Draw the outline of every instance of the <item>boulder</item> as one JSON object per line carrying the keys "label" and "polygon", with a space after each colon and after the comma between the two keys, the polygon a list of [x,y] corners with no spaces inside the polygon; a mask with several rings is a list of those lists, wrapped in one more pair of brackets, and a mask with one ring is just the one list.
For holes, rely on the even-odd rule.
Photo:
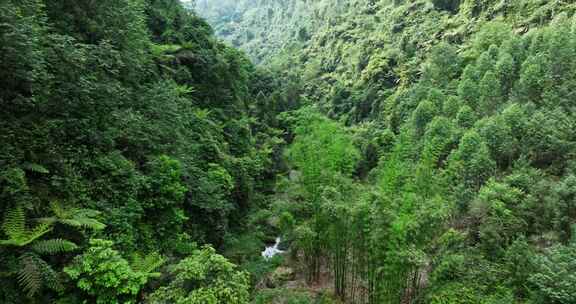
{"label": "boulder", "polygon": [[267,286],[271,288],[276,288],[281,286],[287,282],[292,281],[295,279],[295,273],[293,269],[288,267],[278,267],[275,271],[271,273],[268,279]]}

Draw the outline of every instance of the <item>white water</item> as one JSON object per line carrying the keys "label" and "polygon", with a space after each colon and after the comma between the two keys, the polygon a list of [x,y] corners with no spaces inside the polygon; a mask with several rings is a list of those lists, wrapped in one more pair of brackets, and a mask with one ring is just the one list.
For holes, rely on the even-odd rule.
{"label": "white water", "polygon": [[283,253],[285,251],[278,249],[281,239],[282,238],[278,237],[277,236],[275,244],[272,246],[267,246],[263,252],[262,250],[262,257],[266,260],[268,260],[275,256],[275,255]]}

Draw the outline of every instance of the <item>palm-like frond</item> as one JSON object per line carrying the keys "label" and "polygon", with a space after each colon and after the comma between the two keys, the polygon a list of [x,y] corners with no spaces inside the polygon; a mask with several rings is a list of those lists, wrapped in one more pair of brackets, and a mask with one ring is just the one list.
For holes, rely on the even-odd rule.
{"label": "palm-like frond", "polygon": [[48,169],[41,165],[36,163],[25,163],[22,167],[27,170],[29,170],[29,171],[43,174],[47,174],[51,172]]}
{"label": "palm-like frond", "polygon": [[74,214],[76,217],[85,218],[94,218],[98,217],[101,213],[100,211],[92,210],[93,209],[80,208],[76,208],[74,212]]}
{"label": "palm-like frond", "polygon": [[70,226],[78,228],[86,228],[94,230],[101,230],[103,229],[107,226],[97,220],[91,218],[87,218],[77,217],[73,219],[63,219],[59,221],[61,223]]}
{"label": "palm-like frond", "polygon": [[39,259],[35,256],[31,254],[23,254],[20,259],[20,263],[22,264],[18,273],[18,282],[24,290],[28,296],[32,297],[41,289],[42,285],[42,275],[38,261]]}
{"label": "palm-like frond", "polygon": [[164,264],[165,260],[163,256],[156,252],[153,253],[142,255],[139,253],[135,253],[132,257],[132,261],[131,266],[134,271],[138,272],[145,273],[152,277],[156,277],[161,274],[153,272],[162,265]]}
{"label": "palm-like frond", "polygon": [[68,252],[76,250],[79,247],[73,242],[61,239],[51,239],[49,240],[41,240],[36,242],[32,245],[32,249],[36,252],[40,254],[47,254],[51,255],[61,253]]}
{"label": "palm-like frond", "polygon": [[20,258],[21,267],[18,273],[18,282],[29,297],[32,297],[38,293],[44,285],[52,289],[58,291],[63,288],[57,274],[52,267],[39,257],[31,253],[25,253]]}
{"label": "palm-like frond", "polygon": [[52,229],[50,224],[42,223],[29,230],[26,226],[26,220],[24,211],[22,207],[18,206],[7,211],[2,228],[5,233],[9,238],[8,240],[0,240],[0,245],[11,246],[16,246],[20,247],[25,246],[47,233]]}
{"label": "palm-like frond", "polygon": [[26,232],[26,224],[25,213],[22,207],[18,206],[7,211],[3,223],[2,228],[5,234],[11,239],[22,239]]}
{"label": "palm-like frond", "polygon": [[56,223],[56,222],[76,228],[85,228],[95,230],[102,230],[107,226],[95,219],[101,212],[89,209],[77,208],[63,205],[57,201],[50,202],[50,205],[55,217],[48,217],[40,219],[41,222],[48,223]]}
{"label": "palm-like frond", "polygon": [[45,234],[51,231],[52,229],[51,225],[45,224],[39,224],[30,231],[27,235],[25,240],[21,240],[23,241],[20,246],[24,246],[29,244],[35,240],[39,238]]}
{"label": "palm-like frond", "polygon": [[57,273],[50,265],[41,258],[37,258],[36,261],[39,270],[40,270],[42,277],[42,284],[47,287],[53,290],[58,291],[63,290],[63,286]]}
{"label": "palm-like frond", "polygon": [[50,204],[51,209],[54,214],[55,214],[57,218],[66,218],[70,217],[70,212],[67,212],[67,209],[63,207],[60,203],[56,201],[52,201]]}
{"label": "palm-like frond", "polygon": [[[20,268],[17,274],[17,279],[19,284],[29,297],[36,295],[44,285],[55,290],[61,290],[62,286],[58,278],[57,274],[48,263],[41,259],[37,254],[53,254],[72,251],[78,248],[73,242],[61,239],[37,240],[42,236],[51,231],[55,220],[50,220],[42,221],[37,225],[32,228],[27,227],[25,211],[20,205],[7,211],[2,225],[2,229],[9,238],[8,240],[0,240],[0,246],[4,245],[22,247],[26,247],[27,252],[21,255],[19,260],[20,264]],[[57,210],[62,214],[68,210]]]}

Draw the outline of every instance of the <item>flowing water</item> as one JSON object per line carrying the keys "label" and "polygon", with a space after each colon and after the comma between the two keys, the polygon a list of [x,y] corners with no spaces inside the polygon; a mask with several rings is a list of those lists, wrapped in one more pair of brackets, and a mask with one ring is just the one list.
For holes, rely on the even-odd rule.
{"label": "flowing water", "polygon": [[277,237],[274,245],[272,246],[266,246],[266,247],[262,253],[261,253],[263,258],[266,260],[268,260],[275,256],[275,255],[283,253],[284,251],[279,249],[278,247],[279,247],[281,241],[281,237]]}

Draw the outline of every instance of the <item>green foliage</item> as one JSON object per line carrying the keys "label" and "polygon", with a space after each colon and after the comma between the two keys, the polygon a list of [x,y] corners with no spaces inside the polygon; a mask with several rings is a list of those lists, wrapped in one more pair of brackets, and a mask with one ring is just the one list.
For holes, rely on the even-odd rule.
{"label": "green foliage", "polygon": [[137,252],[133,254],[132,259],[130,263],[131,268],[136,272],[145,273],[152,277],[157,277],[161,275],[161,273],[153,272],[157,269],[162,266],[165,262],[165,258],[159,254],[160,253],[155,252],[148,254],[143,255]]}
{"label": "green foliage", "polygon": [[239,304],[248,303],[249,299],[249,280],[246,273],[237,270],[235,265],[226,260],[223,256],[216,254],[214,249],[210,247],[204,247],[204,248],[193,252],[191,256],[184,259],[170,269],[170,272],[173,277],[167,286],[162,286],[150,296],[150,303],[201,303],[218,304],[222,303]]}
{"label": "green foliage", "polygon": [[439,9],[451,11],[456,11],[459,7],[460,4],[460,0],[434,0],[433,2],[434,6],[438,8]]}
{"label": "green foliage", "polygon": [[426,128],[427,124],[431,122],[433,118],[437,115],[438,110],[433,102],[429,101],[424,101],[418,105],[414,112],[413,117],[415,129],[418,135],[421,136]]}
{"label": "green foliage", "polygon": [[314,303],[323,304],[329,304],[336,303],[326,295],[320,295],[314,296],[307,292],[303,290],[281,289],[264,289],[257,294],[253,302],[253,303],[257,304],[274,303],[297,304],[310,304]]}
{"label": "green foliage", "polygon": [[[303,252],[305,262],[307,266],[306,275],[308,281],[319,280],[321,251],[326,245],[328,226],[337,222],[332,211],[334,201],[340,201],[350,193],[348,180],[354,171],[360,154],[352,141],[352,137],[343,126],[326,118],[311,108],[304,108],[298,112],[294,129],[295,136],[292,144],[287,152],[287,157],[290,162],[298,171],[293,171],[299,176],[288,181],[298,188],[303,190],[300,195],[306,202],[296,210],[288,210],[306,216],[298,221],[292,220],[293,216],[281,214],[282,218],[289,220],[287,233],[295,239],[294,248]],[[292,199],[298,199],[298,195],[291,193]]]}
{"label": "green foliage", "polygon": [[573,245],[565,246],[559,245],[547,250],[544,254],[536,256],[534,262],[536,266],[536,270],[529,278],[529,282],[533,284],[537,287],[536,292],[536,303],[571,303],[575,301],[574,297],[575,293],[574,288],[575,284],[573,275],[575,264],[576,249]]}
{"label": "green foliage", "polygon": [[485,115],[489,115],[498,109],[501,103],[502,94],[501,89],[502,85],[499,80],[496,76],[492,71],[488,71],[481,80],[479,84],[479,91],[480,99],[479,108],[480,112]]}
{"label": "green foliage", "polygon": [[20,205],[7,211],[2,226],[3,231],[10,239],[0,241],[0,245],[7,246],[15,246],[22,247],[29,244],[51,231],[51,226],[47,224],[40,224],[32,228],[26,227],[26,222],[25,211]]}
{"label": "green foliage", "polygon": [[287,152],[288,157],[295,166],[301,171],[303,182],[312,198],[313,202],[318,196],[317,187],[323,184],[328,185],[340,175],[345,176],[351,176],[359,156],[359,151],[353,145],[350,137],[340,125],[322,116],[318,113],[311,109],[302,109],[295,130],[295,138],[293,144]]}
{"label": "green foliage", "polygon": [[[128,267],[122,256],[132,256],[140,252],[159,252],[175,258],[188,254],[195,243],[210,243],[221,246],[226,235],[243,226],[247,214],[271,186],[270,180],[277,170],[270,166],[272,154],[278,155],[279,133],[265,122],[254,119],[251,114],[264,112],[264,105],[275,105],[265,109],[268,119],[283,109],[288,92],[273,100],[272,95],[275,80],[262,76],[243,54],[217,40],[208,24],[176,0],[135,0],[74,2],[67,0],[45,1],[7,1],[0,3],[0,102],[3,110],[0,117],[0,193],[3,227],[0,237],[0,255],[6,267],[0,280],[4,283],[17,275],[29,297],[18,296],[20,289],[13,284],[1,284],[0,297],[14,303],[50,303],[62,298],[71,302],[90,301],[112,302],[135,301],[144,282],[163,261],[159,254],[134,259]],[[61,287],[51,283],[63,275],[59,272],[74,256],[74,251],[82,254],[111,275],[114,282],[107,282],[104,274],[94,273],[77,265],[71,267],[76,280]],[[89,247],[82,239],[94,238],[115,240],[115,250],[103,243]],[[262,110],[252,102],[264,87]],[[26,212],[38,219],[26,221]],[[111,255],[112,262],[101,255]]]}
{"label": "green foliage", "polygon": [[[277,231],[273,227],[269,227],[269,222],[256,225],[250,224],[245,232],[229,236],[225,241],[223,255],[232,262],[238,265],[238,269],[248,273],[250,280],[250,286],[255,289],[267,281],[268,276],[278,267],[283,263],[284,259],[283,255],[277,255],[268,260],[262,258],[261,253],[267,243],[264,241],[265,235],[276,235]],[[269,220],[268,215],[265,220]]]}
{"label": "green foliage", "polygon": [[41,240],[34,243],[31,247],[32,249],[40,254],[46,254],[51,255],[59,253],[72,251],[77,249],[77,245],[69,241],[61,239],[52,239],[48,240]]}
{"label": "green foliage", "polygon": [[[422,81],[428,83],[437,88],[441,88],[449,86],[451,81],[456,77],[457,77],[461,69],[461,63],[462,59],[457,54],[457,48],[453,45],[446,43],[440,43],[433,48],[428,56],[427,62],[423,63],[423,70]],[[457,2],[461,0],[438,0],[434,2]]]}
{"label": "green foliage", "polygon": [[515,237],[525,230],[525,223],[520,219],[516,217],[513,211],[519,204],[523,193],[518,189],[490,180],[480,191],[476,200],[471,203],[470,210],[470,214],[474,216],[479,221],[478,226],[478,235],[481,242],[486,251],[488,256],[495,256],[502,253],[502,250],[511,244]]}
{"label": "green foliage", "polygon": [[[29,298],[34,298],[45,286],[58,292],[63,289],[57,272],[52,266],[42,259],[42,256],[63,254],[77,250],[78,246],[73,242],[61,238],[45,239],[39,239],[53,231],[56,221],[47,221],[43,219],[38,220],[43,223],[38,224],[33,228],[29,228],[24,209],[20,205],[6,211],[5,219],[2,225],[3,233],[11,239],[0,241],[0,246],[7,246],[12,254],[19,254],[17,269],[7,269],[16,273],[8,273],[8,276],[17,274],[19,284],[26,293]],[[89,222],[95,224],[91,227],[100,227],[104,225],[89,216],[94,214],[88,214],[84,219]]]}
{"label": "green foliage", "polygon": [[115,303],[135,303],[136,297],[151,275],[154,275],[147,272],[152,270],[158,266],[159,262],[154,262],[143,267],[141,261],[136,263],[138,270],[132,268],[128,261],[123,258],[118,251],[112,248],[114,242],[97,239],[91,239],[90,245],[84,253],[76,257],[73,263],[65,268],[64,271],[71,279],[75,281],[76,286],[86,294],[88,299],[98,304]]}
{"label": "green foliage", "polygon": [[[489,1],[344,1],[316,1],[308,12],[297,11],[303,1],[294,0],[279,4],[243,1],[215,6],[201,0],[200,12],[208,17],[221,36],[246,50],[259,61],[272,62],[285,81],[297,77],[302,81],[300,94],[323,113],[350,126],[351,138],[343,137],[328,124],[318,123],[326,133],[302,123],[292,125],[287,160],[297,170],[279,184],[278,199],[273,208],[277,216],[291,219],[283,227],[294,241],[293,247],[307,271],[315,273],[324,258],[333,277],[334,291],[339,298],[356,303],[398,303],[416,298],[443,303],[518,303],[527,301],[535,286],[528,283],[535,248],[570,239],[569,219],[576,218],[568,211],[572,195],[568,166],[575,140],[567,131],[574,123],[569,104],[569,84],[574,84],[571,54],[574,6],[568,3],[531,1],[520,3]],[[324,144],[337,140],[355,144],[361,152],[353,175],[359,182],[347,180],[350,171],[334,169],[330,163],[333,150],[344,156],[347,150],[326,149]],[[437,239],[447,226],[463,233],[458,245],[438,249]],[[425,291],[420,284],[420,276],[429,271],[433,278]],[[259,33],[265,28],[267,32],[244,39],[243,33]],[[307,39],[296,37],[302,28],[306,29]],[[287,46],[281,56],[277,56],[277,45]],[[357,289],[366,290],[365,298],[354,293]],[[381,141],[379,135],[384,132],[392,133]],[[264,41],[274,47],[263,50]],[[274,27],[283,23],[282,34]],[[327,179],[321,172],[332,172]],[[330,140],[325,134],[335,134]]]}
{"label": "green foliage", "polygon": [[66,206],[57,201],[52,201],[50,204],[51,210],[54,214],[54,216],[39,219],[41,222],[51,224],[58,223],[70,226],[78,229],[83,228],[95,230],[102,230],[107,226],[95,219],[101,214],[99,211],[88,209],[74,207],[71,205]]}
{"label": "green foliage", "polygon": [[449,160],[451,168],[457,178],[468,187],[479,189],[484,182],[494,173],[495,167],[495,162],[491,159],[487,145],[482,137],[475,131],[468,131],[463,136],[457,150],[454,151]]}
{"label": "green foliage", "polygon": [[39,293],[44,286],[57,291],[61,291],[62,287],[56,272],[54,271],[52,267],[39,257],[32,253],[25,253],[20,256],[20,269],[17,276],[19,284],[26,293],[28,297],[32,297]]}
{"label": "green foliage", "polygon": [[440,291],[430,296],[430,303],[437,304],[465,304],[480,303],[480,297],[474,287],[470,287],[462,284],[455,283],[455,284],[446,287]]}
{"label": "green foliage", "polygon": [[529,294],[530,286],[528,278],[535,272],[534,255],[535,251],[526,240],[524,237],[519,237],[507,248],[504,259],[505,263],[504,264],[508,271],[509,275],[507,279],[507,285],[513,289],[519,297],[526,298]]}
{"label": "green foliage", "polygon": [[[335,297],[349,303],[572,303],[572,244],[576,190],[574,93],[576,82],[576,5],[571,1],[510,1],[450,0],[384,1],[364,0],[272,1],[250,0],[195,1],[184,4],[177,0],[27,1],[6,0],[0,3],[0,193],[3,222],[0,238],[0,282],[0,297],[8,303],[96,302],[247,303],[252,289],[243,268],[255,274],[250,282],[258,284],[279,261],[265,262],[258,256],[264,240],[282,234],[290,246],[286,260],[311,283],[322,283],[329,277]],[[265,291],[255,301],[324,302],[296,291]],[[197,244],[210,243],[242,266],[236,267],[207,246],[198,251]],[[246,55],[219,41],[213,33],[242,49],[261,66],[253,67]],[[80,254],[66,269],[70,280],[62,285],[60,270],[74,258],[74,251]],[[156,272],[167,256],[179,263]],[[81,240],[95,237],[114,241],[95,240],[87,244]],[[150,278],[159,280],[143,291]],[[19,296],[18,283],[29,297]]]}

